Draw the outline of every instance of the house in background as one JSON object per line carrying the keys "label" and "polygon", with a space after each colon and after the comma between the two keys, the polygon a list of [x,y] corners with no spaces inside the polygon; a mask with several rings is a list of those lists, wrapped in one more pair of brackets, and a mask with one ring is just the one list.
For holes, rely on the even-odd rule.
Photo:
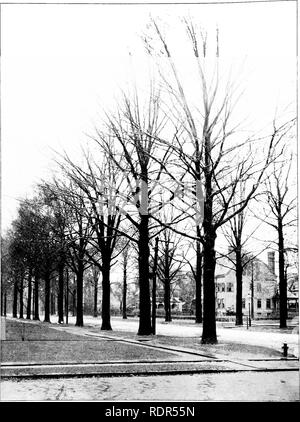
{"label": "house in background", "polygon": [[[180,299],[180,288],[177,286],[171,288],[170,297],[171,313],[173,312],[178,313],[182,313],[183,309],[184,302]],[[158,289],[156,292],[156,309],[160,310],[164,310],[165,306],[164,305],[164,289]]]}
{"label": "house in background", "polygon": [[[269,318],[273,317],[277,306],[276,296],[277,288],[277,277],[275,274],[275,252],[268,252],[268,264],[255,257],[245,268],[243,276],[242,301],[243,315],[251,315],[252,318]],[[236,307],[236,280],[234,266],[230,259],[223,257],[217,260],[215,275],[216,297],[216,312],[218,318],[226,315],[234,315]]]}
{"label": "house in background", "polygon": [[299,311],[299,288],[298,275],[297,273],[287,274],[287,300],[288,318],[292,318],[298,315]]}

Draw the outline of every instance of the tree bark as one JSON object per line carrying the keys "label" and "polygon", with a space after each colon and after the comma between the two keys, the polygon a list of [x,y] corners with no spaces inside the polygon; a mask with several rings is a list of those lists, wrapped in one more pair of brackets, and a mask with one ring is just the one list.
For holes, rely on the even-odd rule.
{"label": "tree bark", "polygon": [[216,235],[213,230],[211,233],[207,233],[207,237],[206,244],[204,248],[204,261],[203,265],[204,291],[203,327],[202,336],[202,343],[214,344],[217,343],[216,328],[215,301],[215,282],[214,278],[216,261],[215,256],[215,250],[214,248]]}
{"label": "tree bark", "polygon": [[254,317],[254,274],[253,269],[254,265],[252,261],[251,266],[251,318],[253,321]]}
{"label": "tree bark", "polygon": [[39,316],[39,278],[38,274],[35,274],[34,283],[34,315],[33,319],[35,320],[39,320],[40,319]]}
{"label": "tree bark", "polygon": [[21,276],[20,283],[20,294],[19,298],[20,302],[19,314],[19,318],[22,319],[24,318],[24,310],[23,295],[24,283],[23,276]]}
{"label": "tree bark", "polygon": [[165,322],[171,322],[171,306],[170,302],[171,298],[170,291],[170,284],[169,263],[169,243],[166,243],[165,252],[164,276],[164,297],[165,317]]}
{"label": "tree bark", "polygon": [[50,319],[50,275],[47,270],[47,272],[45,274],[45,280],[44,278],[45,284],[45,309],[44,322],[51,322]]}
{"label": "tree bark", "polygon": [[53,292],[51,292],[50,297],[50,311],[51,315],[54,315],[56,312],[56,308],[55,293]]}
{"label": "tree bark", "polygon": [[28,279],[28,286],[27,295],[28,293],[27,300],[27,314],[26,319],[31,319],[31,306],[32,288],[32,270],[33,269],[29,268]]}
{"label": "tree bark", "polygon": [[124,257],[123,268],[123,290],[122,309],[122,315],[123,319],[127,319],[127,257]]}
{"label": "tree bark", "polygon": [[164,298],[165,314],[165,322],[170,322],[172,321],[171,317],[171,313],[170,294],[170,282],[168,274],[166,274],[167,278],[166,276],[164,284],[165,290]]}
{"label": "tree bark", "polygon": [[77,297],[76,316],[76,324],[74,325],[81,327],[84,325],[83,318],[83,283],[84,267],[83,262],[81,259],[78,264],[78,269],[76,275],[77,288],[76,293]]}
{"label": "tree bark", "polygon": [[280,307],[280,328],[287,328],[287,285],[284,268],[285,264],[284,253],[284,245],[283,226],[281,216],[278,219],[278,242],[279,264],[279,291],[280,299],[279,303]]}
{"label": "tree bark", "polygon": [[212,184],[211,151],[211,144],[209,136],[206,134],[205,141],[205,190],[206,194],[205,198],[204,207],[203,234],[204,234],[203,251],[203,287],[204,299],[203,320],[202,343],[208,343],[213,344],[217,343],[216,328],[215,301],[215,267],[216,263],[215,254],[215,248],[216,230],[213,221],[213,207]]}
{"label": "tree bark", "polygon": [[235,252],[236,258],[235,267],[236,265],[236,316],[236,320],[235,325],[243,325],[243,321],[242,302],[242,289],[243,275],[242,260],[241,247],[242,246],[238,245]]}
{"label": "tree bark", "polygon": [[2,285],[1,294],[1,316],[4,316],[4,289]]}
{"label": "tree bark", "polygon": [[150,297],[149,274],[149,230],[148,226],[149,220],[149,215],[140,215],[139,237],[139,241],[138,245],[139,249],[139,282],[140,286],[139,303],[140,314],[139,323],[138,335],[151,335],[152,331],[151,324],[151,308]]}
{"label": "tree bark", "polygon": [[58,270],[59,274],[58,287],[58,323],[64,323],[64,305],[63,307],[64,301],[64,263],[62,262],[60,262]]}
{"label": "tree bark", "polygon": [[102,321],[101,330],[112,330],[110,318],[110,261],[109,257],[103,257],[102,255],[102,311],[101,315],[102,317]]}
{"label": "tree bark", "polygon": [[94,317],[98,317],[98,271],[94,271],[93,275],[94,281],[94,308],[93,315]]}
{"label": "tree bark", "polygon": [[7,300],[7,295],[6,291],[3,286],[1,290],[1,316],[7,317],[6,316]]}
{"label": "tree bark", "polygon": [[32,294],[32,317],[34,320],[35,306],[35,290],[34,285],[33,283]]}
{"label": "tree bark", "polygon": [[75,316],[76,316],[76,312],[77,314],[76,309],[76,289],[73,289],[72,300],[72,315]]}
{"label": "tree bark", "polygon": [[7,293],[5,289],[4,296],[4,310],[3,314],[5,318],[7,315]]}
{"label": "tree bark", "polygon": [[[195,323],[202,323],[203,320],[202,315],[202,254],[201,250],[200,243],[201,242],[197,241],[196,258],[196,292],[195,311],[196,315],[195,316]],[[199,232],[199,228],[197,226],[197,232]]]}
{"label": "tree bark", "polygon": [[66,324],[68,324],[69,308],[69,272],[67,268],[66,273],[66,283],[65,300],[65,310],[66,320]]}
{"label": "tree bark", "polygon": [[12,313],[13,318],[17,318],[18,299],[18,279],[16,278],[14,282],[13,291],[13,306]]}

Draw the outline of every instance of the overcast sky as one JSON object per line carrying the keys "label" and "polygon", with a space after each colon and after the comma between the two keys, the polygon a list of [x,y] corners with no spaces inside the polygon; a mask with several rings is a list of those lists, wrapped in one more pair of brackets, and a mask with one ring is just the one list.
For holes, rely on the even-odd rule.
{"label": "overcast sky", "polygon": [[[244,83],[248,122],[258,128],[271,121],[277,108],[281,112],[289,105],[295,103],[296,91],[296,2],[276,2],[278,3],[179,6],[175,5],[134,5],[2,5],[1,26],[2,61],[1,83],[2,143],[2,230],[6,229],[14,217],[19,198],[31,195],[34,183],[48,176],[54,150],[78,151],[80,144],[86,142],[86,133],[97,123],[100,107],[111,104],[119,89],[125,86],[134,73],[145,72],[146,64],[140,38],[151,15],[167,22],[170,33],[176,36],[177,17],[189,14],[211,34],[219,26],[221,53],[229,64],[238,61],[243,64]],[[183,47],[178,39],[178,52]]]}

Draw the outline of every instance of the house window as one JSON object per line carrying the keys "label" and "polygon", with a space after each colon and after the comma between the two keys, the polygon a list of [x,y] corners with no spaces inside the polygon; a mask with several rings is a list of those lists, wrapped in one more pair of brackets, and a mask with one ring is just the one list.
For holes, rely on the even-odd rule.
{"label": "house window", "polygon": [[225,307],[224,300],[225,299],[218,299],[217,304],[217,306],[220,310],[220,308],[224,308]]}
{"label": "house window", "polygon": [[227,283],[227,292],[233,292],[233,283]]}
{"label": "house window", "polygon": [[261,308],[261,299],[258,299],[257,302],[257,308]]}
{"label": "house window", "polygon": [[224,292],[225,292],[225,283],[221,283],[221,291]]}
{"label": "house window", "polygon": [[266,299],[266,309],[271,309],[271,299]]}
{"label": "house window", "polygon": [[287,305],[288,309],[297,309],[297,303],[295,302],[291,302],[289,301]]}
{"label": "house window", "polygon": [[243,298],[242,301],[242,308],[245,308],[246,302],[245,298]]}
{"label": "house window", "polygon": [[256,287],[257,291],[257,292],[261,292],[261,283],[257,283]]}

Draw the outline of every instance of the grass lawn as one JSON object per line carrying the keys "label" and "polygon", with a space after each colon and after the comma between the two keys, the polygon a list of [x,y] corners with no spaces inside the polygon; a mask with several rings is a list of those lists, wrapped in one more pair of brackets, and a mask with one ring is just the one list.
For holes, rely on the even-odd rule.
{"label": "grass lawn", "polygon": [[[282,357],[282,352],[267,347],[250,345],[221,341],[215,345],[205,345],[201,344],[201,337],[182,337],[158,335],[148,339],[154,344],[168,346],[189,348],[201,353],[209,355],[220,354],[232,359],[270,358],[278,358]],[[106,334],[112,337],[119,337],[138,340],[138,336],[132,332],[116,331],[106,332]],[[95,328],[89,331],[98,332],[100,331]]]}
{"label": "grass lawn", "polygon": [[[211,354],[221,354],[231,359],[240,359],[263,358],[278,358],[282,357],[282,353],[273,349],[261,346],[248,345],[230,342],[220,342],[215,345],[201,345],[201,338],[190,337],[186,338],[182,337],[172,337],[171,344],[183,347],[194,349],[200,352]],[[170,344],[169,338],[165,336],[157,336],[157,341],[162,344]]]}
{"label": "grass lawn", "polygon": [[[178,357],[166,351],[156,350],[132,344],[118,342],[116,337],[138,340],[144,340],[132,332],[118,331],[100,331],[99,327],[86,327],[89,331],[111,337],[113,339],[105,338],[98,338],[80,335],[80,328],[78,334],[72,334],[65,331],[52,328],[50,324],[39,322],[6,319],[6,341],[2,341],[1,348],[1,359],[3,363],[8,362],[65,363],[70,362],[129,361],[143,360],[141,361],[174,360]],[[283,357],[281,351],[270,348],[222,341],[215,345],[201,345],[201,337],[182,337],[158,335],[149,337],[148,341],[140,341],[146,344],[188,348],[205,355],[219,355],[229,359],[266,359]]]}
{"label": "grass lawn", "polygon": [[1,362],[18,362],[55,363],[78,362],[113,361],[122,361],[143,360],[148,361],[166,359],[174,359],[174,355],[167,352],[159,351],[105,339],[96,339],[84,336],[70,334],[66,332],[53,329],[49,324],[33,322],[22,322],[18,320],[6,320],[6,329],[7,335],[6,340],[1,342]]}

